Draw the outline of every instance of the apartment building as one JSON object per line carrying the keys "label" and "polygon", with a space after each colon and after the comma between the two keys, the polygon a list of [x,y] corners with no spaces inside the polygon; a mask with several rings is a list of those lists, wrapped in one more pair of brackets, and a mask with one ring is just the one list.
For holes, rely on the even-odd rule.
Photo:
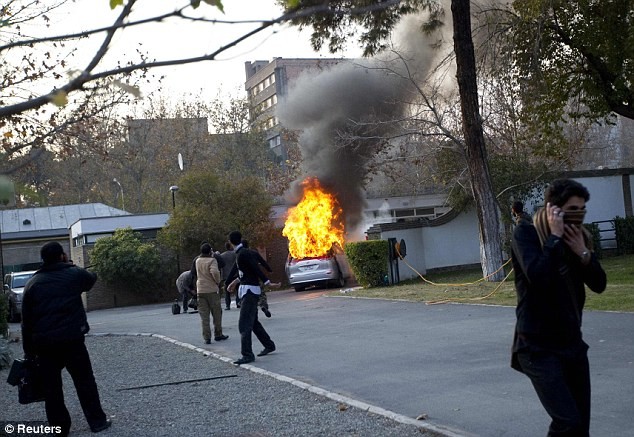
{"label": "apartment building", "polygon": [[272,152],[277,156],[280,162],[288,158],[281,133],[281,127],[275,113],[278,100],[287,95],[295,80],[302,74],[308,71],[318,72],[328,69],[335,65],[349,60],[342,58],[276,58],[271,61],[260,60],[252,62],[245,62],[245,69],[246,79],[245,86],[252,110],[251,119],[262,123],[266,130],[266,139]]}

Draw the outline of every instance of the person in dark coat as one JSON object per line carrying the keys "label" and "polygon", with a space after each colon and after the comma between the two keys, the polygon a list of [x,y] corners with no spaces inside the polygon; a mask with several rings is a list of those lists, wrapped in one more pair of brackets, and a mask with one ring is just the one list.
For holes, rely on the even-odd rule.
{"label": "person in dark coat", "polygon": [[547,436],[588,437],[590,422],[590,374],[587,354],[588,346],[583,340],[581,329],[586,285],[596,293],[604,292],[606,285],[606,275],[592,249],[592,238],[582,225],[590,192],[582,185],[570,178],[552,181],[545,194],[546,207],[539,210],[534,217],[534,224],[522,220],[515,229],[512,241],[512,256],[518,300],[516,311],[517,320],[512,351],[511,366],[529,377],[543,406],[552,419]]}
{"label": "person in dark coat", "polygon": [[260,282],[273,288],[279,288],[281,284],[271,282],[259,267],[258,262],[252,251],[242,245],[242,234],[238,231],[232,231],[229,236],[229,241],[233,246],[236,253],[236,263],[228,277],[229,282],[233,287],[239,281],[238,295],[241,300],[241,305],[239,319],[239,330],[241,337],[241,357],[233,363],[239,365],[255,361],[255,356],[252,349],[252,333],[254,333],[264,348],[257,356],[267,355],[276,350],[275,344],[258,319],[258,302],[261,291]]}
{"label": "person in dark coat", "polygon": [[[249,247],[248,240],[244,239],[242,241],[242,246],[248,249],[252,251],[252,254],[255,258],[259,266],[265,269],[266,272],[270,273],[274,272],[270,266],[264,258],[260,254],[257,250],[251,249]],[[258,305],[266,316],[266,317],[270,318],[272,315],[269,309],[268,301],[265,287],[261,287],[261,292],[260,296],[258,300]]]}
{"label": "person in dark coat", "polygon": [[188,314],[188,304],[191,298],[196,296],[195,282],[193,276],[190,271],[185,271],[179,275],[176,281],[177,290],[181,296],[183,308],[183,314]]}
{"label": "person in dark coat", "polygon": [[[235,263],[236,256],[234,250],[233,252],[232,246],[229,242],[225,242],[225,251],[220,254],[220,256],[225,264],[221,269],[222,283],[222,287],[224,292],[225,298],[225,309],[230,311],[231,303],[231,294],[227,288],[229,284],[227,283],[227,279],[231,270]],[[238,304],[240,300],[236,300],[236,304]]]}
{"label": "person in dark coat", "polygon": [[517,225],[524,221],[532,224],[532,219],[529,214],[524,211],[524,206],[523,202],[519,201],[515,201],[512,205],[511,210],[516,226]]}
{"label": "person in dark coat", "polygon": [[84,414],[92,432],[100,432],[110,427],[111,423],[103,411],[89,355],[85,345],[85,334],[90,330],[81,296],[83,292],[90,290],[96,282],[97,276],[93,273],[69,263],[62,247],[58,242],[50,242],[43,245],[41,249],[42,266],[26,284],[23,295],[22,322],[23,348],[26,359],[38,358],[40,377],[44,384],[45,408],[49,425],[59,427],[61,431],[60,435],[68,435],[71,425],[71,417],[65,405],[62,383],[62,369],[66,368],[71,376]]}

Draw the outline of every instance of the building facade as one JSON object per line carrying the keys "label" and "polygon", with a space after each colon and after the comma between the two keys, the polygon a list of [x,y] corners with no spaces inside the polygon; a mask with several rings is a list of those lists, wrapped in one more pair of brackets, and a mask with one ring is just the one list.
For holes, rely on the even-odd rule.
{"label": "building facade", "polygon": [[252,62],[245,62],[245,72],[246,78],[245,87],[252,110],[251,119],[262,124],[266,130],[266,139],[270,149],[281,163],[288,157],[281,132],[282,128],[275,113],[278,101],[288,94],[290,88],[301,75],[307,72],[320,72],[342,62],[349,62],[349,60],[341,58],[276,58],[271,61],[260,60]]}

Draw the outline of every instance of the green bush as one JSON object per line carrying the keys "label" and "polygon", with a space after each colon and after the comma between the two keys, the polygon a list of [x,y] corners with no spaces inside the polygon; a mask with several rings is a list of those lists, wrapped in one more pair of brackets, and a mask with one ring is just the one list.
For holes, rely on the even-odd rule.
{"label": "green bush", "polygon": [[2,292],[0,295],[0,338],[5,337],[8,330],[8,296]]}
{"label": "green bush", "polygon": [[132,290],[153,290],[161,281],[166,269],[161,258],[159,250],[154,244],[143,241],[140,233],[134,231],[130,228],[116,230],[113,236],[99,239],[90,254],[90,259],[92,267],[97,274],[106,284],[113,285]]}
{"label": "green bush", "polygon": [[344,248],[345,253],[351,268],[359,284],[365,287],[383,286],[383,279],[388,273],[388,241],[384,240],[373,240],[369,241],[347,243]]}
{"label": "green bush", "polygon": [[634,253],[634,216],[631,216],[624,218],[618,216],[614,218],[614,225],[618,251],[619,254],[630,254]]}
{"label": "green bush", "polygon": [[600,240],[601,240],[599,225],[595,223],[591,223],[589,224],[584,224],[585,228],[590,232],[592,239],[593,250],[597,258],[602,258],[602,252]]}

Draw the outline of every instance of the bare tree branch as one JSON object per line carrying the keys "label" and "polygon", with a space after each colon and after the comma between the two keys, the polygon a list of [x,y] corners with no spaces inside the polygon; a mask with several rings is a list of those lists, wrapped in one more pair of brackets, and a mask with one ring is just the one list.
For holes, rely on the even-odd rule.
{"label": "bare tree branch", "polygon": [[68,94],[81,90],[86,83],[107,77],[128,74],[135,71],[175,65],[183,65],[214,60],[220,54],[268,28],[276,24],[291,21],[295,19],[316,14],[335,14],[360,15],[370,11],[379,10],[398,4],[402,0],[391,0],[363,7],[355,8],[349,11],[331,11],[327,4],[301,9],[297,9],[284,14],[275,19],[261,22],[260,26],[223,46],[211,53],[195,57],[149,62],[143,62],[92,74],[91,72],[103,57],[115,32],[124,26],[123,22],[130,14],[136,0],[130,0],[113,25],[102,30],[107,30],[108,34],[101,47],[87,68],[77,76],[61,87],[54,89],[47,94],[22,102],[0,108],[0,119],[40,107],[52,101],[60,92]]}

